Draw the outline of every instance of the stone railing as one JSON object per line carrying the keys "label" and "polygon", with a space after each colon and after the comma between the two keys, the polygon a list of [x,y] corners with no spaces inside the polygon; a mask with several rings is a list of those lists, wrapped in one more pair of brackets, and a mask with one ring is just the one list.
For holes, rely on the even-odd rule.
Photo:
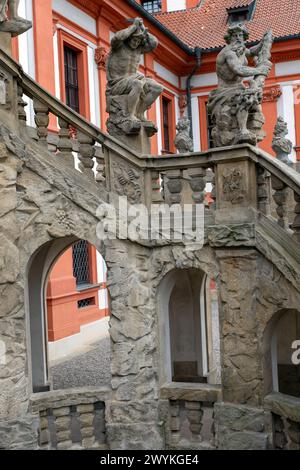
{"label": "stone railing", "polygon": [[273,445],[275,449],[300,450],[300,398],[297,398],[279,393],[273,393],[265,397],[264,402],[264,408],[271,411],[273,423]]}
{"label": "stone railing", "polygon": [[[0,50],[0,68],[6,88],[6,104],[0,107],[0,120],[23,138],[28,137],[34,144],[47,151],[47,155],[60,160],[67,170],[75,167],[74,154],[78,156],[79,170],[92,182],[108,192],[127,197],[129,203],[143,203],[148,206],[159,203],[174,204],[193,204],[205,202],[206,207],[206,225],[238,224],[253,223],[257,218],[258,213],[275,223],[274,214],[279,226],[296,240],[300,241],[300,176],[296,171],[259,149],[248,145],[212,149],[205,152],[196,152],[191,154],[155,156],[142,155],[99,129],[46,91],[31,78],[23,72],[22,67],[4,52]],[[35,130],[26,125],[26,117],[24,95],[31,101],[34,112]],[[52,126],[49,131],[50,114]],[[294,204],[291,210],[291,198]]]}
{"label": "stone railing", "polygon": [[31,411],[39,414],[39,445],[40,449],[55,449],[59,450],[72,449],[107,449],[106,438],[105,409],[105,402],[109,399],[110,391],[106,386],[98,389],[86,388],[55,391],[34,394],[31,399],[30,403]]}
{"label": "stone railing", "polygon": [[161,389],[161,398],[169,400],[170,409],[169,424],[169,428],[167,433],[168,447],[172,449],[210,449],[215,447],[214,416],[214,403],[220,400],[221,394],[221,386],[202,384],[188,383],[165,384]]}

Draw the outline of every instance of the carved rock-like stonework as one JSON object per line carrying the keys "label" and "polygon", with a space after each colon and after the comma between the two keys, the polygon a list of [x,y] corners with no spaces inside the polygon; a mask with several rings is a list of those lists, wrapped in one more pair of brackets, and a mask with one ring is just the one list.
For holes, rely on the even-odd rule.
{"label": "carved rock-like stonework", "polygon": [[210,227],[208,238],[210,246],[215,247],[223,247],[228,246],[232,247],[237,246],[254,246],[255,242],[255,229],[253,224],[241,224],[237,225],[219,225]]}
{"label": "carved rock-like stonework", "polygon": [[283,119],[283,118],[279,116],[274,130],[274,135],[272,143],[272,148],[276,154],[276,157],[281,161],[285,163],[290,165],[292,164],[289,159],[289,155],[292,150],[292,143],[289,139],[285,138],[288,133],[287,123]]}
{"label": "carved rock-like stonework", "polygon": [[[19,17],[17,12],[19,4],[19,0],[0,0],[0,31],[11,33],[12,36],[17,36],[25,32],[32,27],[32,22],[20,17]],[[10,12],[10,18],[7,17],[8,7]]]}
{"label": "carved rock-like stonework", "polygon": [[223,196],[224,200],[231,202],[233,204],[241,203],[245,197],[245,190],[243,182],[244,178],[243,172],[239,169],[234,169],[229,171],[223,175]]}
{"label": "carved rock-like stonework", "polygon": [[136,203],[140,202],[141,194],[141,179],[139,173],[131,167],[129,167],[125,164],[123,164],[118,161],[113,163],[113,172],[114,190],[121,196],[126,196],[131,203]]}
{"label": "carved rock-like stonework", "polygon": [[[262,111],[263,90],[266,78],[272,65],[270,61],[273,38],[271,32],[266,33],[262,41],[257,45],[247,50],[245,45],[249,35],[246,26],[242,24],[233,24],[228,28],[228,32],[225,38],[227,44],[217,57],[217,72],[219,83],[218,89],[212,91],[210,95],[207,108],[213,122],[212,135],[215,147],[234,145],[244,143],[255,145],[264,138],[265,134],[262,128],[265,121]],[[249,56],[253,56],[256,67],[247,66]],[[248,85],[242,82],[248,78]],[[241,40],[242,34],[244,38],[244,44]]]}

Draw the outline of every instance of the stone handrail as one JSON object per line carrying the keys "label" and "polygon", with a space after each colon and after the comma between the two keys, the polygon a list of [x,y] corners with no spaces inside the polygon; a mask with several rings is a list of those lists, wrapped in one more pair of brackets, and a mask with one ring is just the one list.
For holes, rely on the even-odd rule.
{"label": "stone handrail", "polygon": [[276,393],[274,392],[264,398],[264,408],[271,411],[273,420],[273,436],[274,448],[279,449],[300,450],[300,398],[298,398],[280,393]]}

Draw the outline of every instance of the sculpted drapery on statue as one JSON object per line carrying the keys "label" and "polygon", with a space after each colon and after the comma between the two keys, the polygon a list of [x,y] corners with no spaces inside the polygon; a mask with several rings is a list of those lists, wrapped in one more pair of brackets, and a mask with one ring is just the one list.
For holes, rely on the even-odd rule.
{"label": "sculpted drapery on statue", "polygon": [[[12,36],[16,36],[28,30],[32,26],[31,22],[23,18],[18,15],[19,0],[0,0],[0,31],[8,32],[12,34]],[[8,15],[8,8],[9,10],[9,18]]]}
{"label": "sculpted drapery on statue", "polygon": [[[273,40],[271,31],[267,32],[261,42],[255,46],[247,49],[245,43],[249,36],[247,28],[244,24],[233,24],[228,29],[225,39],[227,44],[218,55],[216,67],[218,79],[218,88],[211,92],[208,103],[208,112],[211,116],[214,126],[212,130],[212,138],[216,147],[246,143],[255,144],[263,139],[265,135],[262,128],[265,121],[261,105],[265,80],[272,66],[270,61],[272,44]],[[256,67],[248,67],[248,60],[252,56]],[[247,86],[243,83],[244,79],[248,82]]]}
{"label": "sculpted drapery on statue", "polygon": [[158,43],[157,39],[145,28],[142,19],[136,18],[129,27],[116,33],[111,41],[111,48],[107,62],[107,87],[106,91],[107,109],[109,116],[107,123],[107,127],[110,134],[114,135],[139,134],[142,124],[145,128],[148,135],[153,135],[157,130],[156,126],[151,122],[147,121],[145,117],[145,111],[149,109],[156,99],[161,93],[163,88],[151,78],[146,77],[138,70],[142,55],[152,51],[157,47]]}

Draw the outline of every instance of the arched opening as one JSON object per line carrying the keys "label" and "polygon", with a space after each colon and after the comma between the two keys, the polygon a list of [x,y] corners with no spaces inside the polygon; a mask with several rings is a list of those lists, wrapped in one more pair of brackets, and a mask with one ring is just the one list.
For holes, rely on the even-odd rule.
{"label": "arched opening", "polygon": [[35,393],[54,389],[110,384],[109,367],[110,344],[108,330],[108,297],[106,283],[106,266],[103,258],[96,248],[85,240],[78,240],[73,237],[68,237],[47,243],[37,251],[31,260],[28,271],[28,300],[27,305],[29,317],[32,382],[32,388]]}
{"label": "arched opening", "polygon": [[196,269],[174,269],[164,278],[160,286],[158,299],[159,307],[161,346],[161,378],[163,382],[220,383],[220,357],[218,308],[214,283],[206,275],[203,271]]}
{"label": "arched opening", "polygon": [[[300,397],[300,365],[299,361],[300,355],[300,312],[294,309],[286,309],[276,313],[267,326],[264,337],[264,371],[265,393],[272,391],[279,392],[297,397]],[[297,348],[299,353],[297,355]]]}

